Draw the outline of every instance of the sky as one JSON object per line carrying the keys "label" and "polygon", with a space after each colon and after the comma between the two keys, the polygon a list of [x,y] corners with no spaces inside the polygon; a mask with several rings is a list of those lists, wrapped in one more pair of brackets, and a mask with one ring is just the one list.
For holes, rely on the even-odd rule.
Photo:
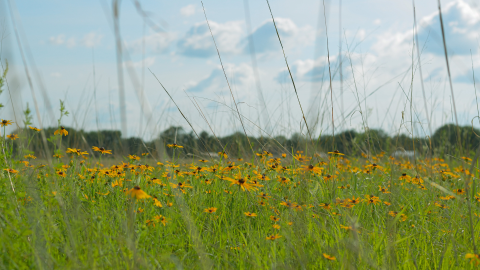
{"label": "sky", "polygon": [[[2,119],[12,119],[21,127],[23,112],[28,105],[33,112],[35,127],[57,126],[61,99],[70,113],[62,119],[61,125],[87,130],[118,129],[125,137],[138,136],[150,141],[171,125],[182,126],[188,133],[193,127],[198,133],[205,131],[221,136],[244,130],[251,136],[288,136],[298,132],[307,135],[307,129],[316,136],[349,129],[379,128],[390,134],[404,133],[424,137],[445,123],[456,123],[479,127],[477,95],[473,78],[480,75],[479,31],[480,27],[480,6],[471,0],[442,0],[441,4],[452,83],[450,87],[439,17],[437,0],[425,0],[415,3],[416,27],[415,31],[413,2],[404,0],[375,0],[297,1],[273,0],[269,2],[278,32],[278,37],[267,1],[238,0],[234,1],[205,0],[201,1],[125,0],[118,2],[118,35],[115,34],[114,1],[105,0],[59,1],[0,0],[1,69],[9,62],[8,85],[0,96]],[[287,70],[286,57],[292,76]]]}

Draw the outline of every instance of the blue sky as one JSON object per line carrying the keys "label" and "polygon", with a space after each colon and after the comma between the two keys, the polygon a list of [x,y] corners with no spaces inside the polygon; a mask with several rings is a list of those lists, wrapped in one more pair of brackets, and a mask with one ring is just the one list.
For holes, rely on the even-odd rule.
{"label": "blue sky", "polygon": [[[428,126],[418,67],[416,50],[412,47],[413,19],[412,2],[402,0],[342,0],[341,32],[339,22],[339,1],[325,1],[330,55],[328,60],[324,9],[321,1],[297,1],[271,0],[270,4],[308,123],[317,133],[331,133],[331,99],[333,103],[336,129],[361,129],[365,120],[370,128],[382,128],[390,133],[410,132],[410,108],[407,97],[413,88],[415,135],[424,136]],[[140,136],[149,140],[171,124],[189,127],[149,70],[156,75],[197,130],[211,131],[201,114],[205,117],[214,131],[220,135],[230,134],[241,128],[227,84],[199,1],[165,1],[137,0],[148,19],[142,17],[133,0],[120,2],[120,28],[122,41],[127,115],[127,136]],[[64,124],[88,130],[121,128],[115,37],[113,30],[111,1],[104,0],[92,1],[42,1],[10,0],[23,45],[28,45],[31,55],[27,61],[32,76],[42,122],[45,126],[54,125],[58,112],[58,99],[64,100],[71,115],[64,119]],[[250,22],[246,21],[245,0],[229,1],[204,0],[204,5],[233,93],[249,133],[258,136],[262,129],[272,135],[287,135],[304,130],[300,108],[285,64],[266,1],[248,1]],[[442,6],[459,122],[466,125],[477,115],[475,90],[472,81],[472,57],[475,74],[480,75],[479,35],[480,6],[469,0],[442,1]],[[448,84],[439,23],[437,1],[429,0],[416,3],[419,42],[428,113],[433,128],[452,121],[451,94]],[[21,124],[21,112],[28,102],[33,109],[33,101],[13,28],[8,0],[0,2],[0,22],[3,36],[1,59],[10,63],[9,83],[10,93],[4,92],[0,97],[5,106],[2,118],[14,119]],[[329,61],[332,75],[333,99],[329,95]],[[343,92],[340,83],[339,62],[342,62]],[[252,59],[250,40],[256,50]],[[339,55],[340,35],[343,49]],[[414,62],[412,79],[412,48]],[[39,125],[35,114],[35,125]]]}

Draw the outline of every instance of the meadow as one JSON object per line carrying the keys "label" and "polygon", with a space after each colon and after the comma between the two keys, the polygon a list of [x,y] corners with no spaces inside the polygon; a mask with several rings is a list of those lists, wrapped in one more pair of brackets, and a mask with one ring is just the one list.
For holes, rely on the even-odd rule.
{"label": "meadow", "polygon": [[[0,220],[1,266],[6,269],[270,269],[463,269],[476,268],[480,260],[476,246],[480,228],[479,196],[477,156],[445,160],[436,157],[396,158],[380,152],[375,155],[348,156],[338,151],[328,152],[327,156],[300,150],[273,155],[267,151],[258,152],[247,160],[231,157],[224,151],[205,159],[183,154],[183,146],[175,143],[165,145],[173,153],[167,161],[159,162],[149,152],[112,159],[112,150],[92,146],[93,156],[84,149],[60,147],[62,141],[70,136],[67,129],[60,127],[48,140],[58,146],[53,154],[53,159],[38,159],[32,154],[21,156],[13,155],[13,141],[19,136],[15,134],[2,138],[2,171]],[[28,125],[27,142],[42,131]],[[10,125],[13,121],[3,120],[2,126]]]}

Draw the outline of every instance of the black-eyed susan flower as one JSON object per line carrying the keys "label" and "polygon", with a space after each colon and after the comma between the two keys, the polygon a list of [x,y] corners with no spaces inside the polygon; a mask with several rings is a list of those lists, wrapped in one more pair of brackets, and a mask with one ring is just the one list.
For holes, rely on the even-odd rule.
{"label": "black-eyed susan flower", "polygon": [[213,207],[209,207],[211,208],[206,208],[204,211],[204,212],[209,213],[215,213],[217,210],[217,208]]}
{"label": "black-eyed susan flower", "polygon": [[454,192],[458,195],[461,195],[465,193],[465,190],[463,189],[454,189],[453,192]]}
{"label": "black-eyed susan flower", "polygon": [[220,152],[218,152],[218,156],[223,157],[225,159],[229,158],[228,157],[227,153],[224,151]]}
{"label": "black-eyed susan flower", "polygon": [[323,178],[325,182],[332,180],[336,177],[335,176],[328,174],[323,177]]}
{"label": "black-eyed susan flower", "polygon": [[271,217],[270,215],[270,219],[275,222],[277,222],[281,219],[280,218],[272,215]]}
{"label": "black-eyed susan flower", "polygon": [[93,146],[92,149],[97,152],[101,152],[101,154],[112,154],[111,151],[113,150],[107,150],[103,147],[99,147]]}
{"label": "black-eyed susan flower", "polygon": [[329,203],[322,203],[318,205],[320,206],[324,209],[326,210],[330,210],[331,208],[331,204]]}
{"label": "black-eyed susan flower", "polygon": [[29,126],[30,129],[38,132],[42,130],[35,127]]}
{"label": "black-eyed susan flower", "polygon": [[237,185],[244,191],[256,190],[257,188],[252,184],[248,183],[247,179],[242,177],[242,176],[239,171],[236,177],[236,179],[228,178],[230,177],[225,177],[224,180],[226,180],[230,182],[231,184],[229,185]]}
{"label": "black-eyed susan flower", "polygon": [[465,255],[465,259],[470,259],[470,263],[475,263],[475,265],[478,265],[480,262],[480,255],[478,254],[472,253],[468,253]]}
{"label": "black-eyed susan flower", "polygon": [[153,198],[154,202],[154,205],[158,207],[162,208],[163,206],[159,200],[155,197]]}
{"label": "black-eyed susan flower", "polygon": [[2,169],[8,172],[13,174],[17,174],[19,172],[17,170],[9,168],[5,169]]}
{"label": "black-eyed susan flower", "polygon": [[240,168],[237,166],[235,166],[235,163],[233,163],[229,164],[229,165],[222,169],[222,171],[230,171]]}
{"label": "black-eyed susan flower", "polygon": [[56,171],[56,174],[60,176],[61,177],[65,178],[66,177],[66,173],[64,171],[60,170]]}
{"label": "black-eyed susan flower", "polygon": [[126,195],[130,195],[133,199],[134,196],[136,199],[143,199],[152,197],[150,196],[142,190],[139,186],[135,186],[135,187],[131,189],[126,192]]}
{"label": "black-eyed susan flower", "polygon": [[129,155],[129,159],[132,160],[140,160],[140,157],[139,157],[135,155]]}
{"label": "black-eyed susan flower", "polygon": [[279,182],[283,185],[289,184],[290,183],[290,179],[285,177],[279,176],[277,176],[277,181]]}
{"label": "black-eyed susan flower", "polygon": [[283,201],[279,204],[285,206],[289,208],[293,208],[297,206],[297,204],[288,200],[284,200],[286,201]]}
{"label": "black-eyed susan flower", "polygon": [[269,194],[265,193],[262,193],[257,196],[263,199],[266,200],[267,200],[272,197],[267,195]]}
{"label": "black-eyed susan flower", "polygon": [[60,134],[64,136],[67,136],[68,135],[68,131],[62,126],[60,126],[60,128],[55,131],[54,134],[55,135]]}
{"label": "black-eyed susan flower", "polygon": [[10,120],[6,120],[2,119],[2,121],[0,123],[1,126],[4,127],[10,125],[12,125],[14,122]]}
{"label": "black-eyed susan flower", "polygon": [[67,148],[66,154],[67,153],[68,155],[68,153],[80,155],[81,149],[71,148]]}
{"label": "black-eyed susan flower", "polygon": [[334,256],[329,255],[325,253],[323,253],[323,257],[326,259],[331,261],[335,261],[336,259],[336,257]]}
{"label": "black-eyed susan flower", "polygon": [[171,187],[175,189],[177,188],[181,189],[188,188],[194,188],[186,183],[178,182],[177,184],[171,183],[170,184]]}
{"label": "black-eyed susan flower", "polygon": [[266,237],[266,240],[270,240],[273,241],[282,237],[282,236],[277,234],[273,234],[271,235]]}
{"label": "black-eyed susan flower", "polygon": [[7,135],[7,139],[8,138],[12,140],[15,140],[19,138],[20,137],[16,134],[9,134],[11,135]]}
{"label": "black-eyed susan flower", "polygon": [[176,149],[177,148],[182,148],[184,147],[175,143],[172,144],[167,144],[167,147]]}
{"label": "black-eyed susan flower", "polygon": [[336,150],[332,152],[328,152],[328,154],[340,156],[341,156],[345,155],[339,152],[341,151]]}
{"label": "black-eyed susan flower", "polygon": [[448,209],[449,207],[443,204],[441,204],[437,202],[435,202],[435,206],[436,206],[442,209]]}
{"label": "black-eyed susan flower", "polygon": [[375,163],[373,163],[364,167],[370,169],[373,171],[378,170],[376,169],[381,170],[385,169],[381,166]]}
{"label": "black-eyed susan flower", "polygon": [[257,217],[257,214],[256,213],[244,212],[244,215],[248,217]]}
{"label": "black-eyed susan flower", "polygon": [[388,191],[388,188],[380,186],[379,187],[379,191],[380,191],[385,194],[392,193]]}
{"label": "black-eyed susan flower", "polygon": [[367,199],[365,201],[369,204],[371,204],[376,205],[376,204],[381,202],[381,200],[379,199],[380,198],[372,195],[367,195]]}
{"label": "black-eyed susan flower", "polygon": [[310,165],[306,166],[308,165],[303,165],[302,168],[305,172],[306,171],[311,172],[319,174],[323,173],[322,172],[323,168],[315,166],[310,164]]}
{"label": "black-eyed susan flower", "polygon": [[166,225],[168,221],[167,218],[161,215],[158,215],[153,218],[158,222],[160,222],[164,225],[162,226],[166,226]]}
{"label": "black-eyed susan flower", "polygon": [[300,153],[296,154],[295,153],[294,157],[297,161],[302,162],[306,162],[310,161],[311,158],[307,157],[308,156],[303,155]]}
{"label": "black-eyed susan flower", "polygon": [[399,178],[399,180],[409,180],[410,179],[410,175],[409,177],[406,173],[402,173],[402,174]]}

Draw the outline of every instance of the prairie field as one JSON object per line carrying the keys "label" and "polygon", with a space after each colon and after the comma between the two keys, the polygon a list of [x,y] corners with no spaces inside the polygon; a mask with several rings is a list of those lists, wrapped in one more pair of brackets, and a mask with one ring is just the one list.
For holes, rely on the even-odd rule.
{"label": "prairie field", "polygon": [[[161,162],[149,157],[149,153],[108,160],[112,150],[94,147],[94,156],[81,149],[71,148],[57,152],[52,160],[39,162],[31,153],[20,160],[8,159],[12,144],[3,139],[4,156],[8,165],[3,170],[1,217],[2,264],[9,269],[60,268],[167,269],[171,268],[202,269],[262,269],[277,268],[332,269],[343,268],[432,269],[475,268],[479,261],[475,251],[480,228],[480,192],[478,182],[477,158],[464,157],[447,162],[440,158],[395,158],[382,152],[371,156],[350,157],[338,151],[329,152],[326,156],[300,151],[275,155],[267,151],[259,152],[249,160],[231,158],[223,151],[208,160],[195,157],[179,159],[184,146],[173,143],[166,146],[173,150],[171,159]],[[52,139],[61,140],[65,133],[58,132]],[[27,133],[36,137],[36,131]],[[104,160],[113,165],[104,166]]]}

